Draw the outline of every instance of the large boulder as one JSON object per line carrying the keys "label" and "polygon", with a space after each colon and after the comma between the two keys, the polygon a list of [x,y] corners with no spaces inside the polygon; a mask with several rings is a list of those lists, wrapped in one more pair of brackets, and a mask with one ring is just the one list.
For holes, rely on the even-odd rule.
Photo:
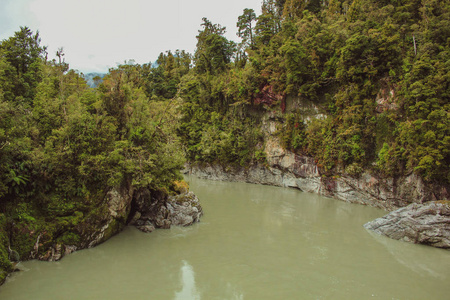
{"label": "large boulder", "polygon": [[446,249],[450,249],[450,201],[433,201],[423,204],[414,203],[406,207],[401,208],[392,212],[385,216],[365,224],[364,227],[377,233],[395,239],[419,244],[423,244]]}
{"label": "large boulder", "polygon": [[179,226],[188,226],[200,221],[200,218],[203,212],[197,197],[194,193],[190,192],[186,192],[175,196],[170,196],[168,200],[167,207],[169,211],[169,217],[172,225]]}

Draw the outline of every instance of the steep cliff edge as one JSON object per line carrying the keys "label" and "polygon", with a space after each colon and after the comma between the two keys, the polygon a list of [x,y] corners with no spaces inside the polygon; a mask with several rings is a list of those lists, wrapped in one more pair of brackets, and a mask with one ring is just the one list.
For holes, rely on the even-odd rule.
{"label": "steep cliff edge", "polygon": [[234,181],[297,188],[305,192],[311,192],[349,202],[373,206],[389,211],[395,210],[386,216],[366,224],[366,228],[376,233],[400,240],[415,243],[419,243],[441,248],[450,249],[450,217],[448,205],[440,204],[435,204],[437,199],[448,199],[448,190],[444,187],[437,187],[425,185],[419,177],[412,175],[395,179],[380,179],[367,172],[363,174],[359,178],[345,177],[321,177],[317,167],[311,158],[298,156],[286,152],[276,157],[268,156],[268,165],[258,164],[239,169],[207,164],[188,165],[186,171],[198,177],[215,180]]}
{"label": "steep cliff edge", "polygon": [[[367,169],[356,178],[344,173],[328,177],[321,174],[320,169],[312,157],[298,155],[283,148],[276,134],[277,122],[269,115],[263,119],[262,130],[265,136],[265,143],[264,150],[266,157],[266,163],[257,163],[244,167],[233,167],[217,164],[195,163],[186,165],[185,172],[203,178],[215,180],[235,181],[295,188],[305,192],[315,193],[352,203],[368,205],[389,211],[395,210],[406,206],[412,203],[419,205],[432,201],[449,199],[450,187],[441,185],[426,184],[421,177],[413,174],[395,178],[382,178]],[[444,226],[450,227],[450,222],[444,222]],[[433,245],[438,245],[439,241],[433,244],[427,243]]]}
{"label": "steep cliff edge", "polygon": [[258,163],[245,167],[237,167],[223,166],[219,164],[212,164],[196,163],[187,165],[185,172],[204,178],[215,180],[238,181],[252,183],[296,188],[305,192],[311,192],[349,202],[373,206],[389,211],[405,206],[411,203],[424,203],[429,201],[449,199],[449,187],[426,184],[421,178],[414,174],[396,178],[381,178],[369,171],[364,172],[357,178],[344,174],[337,174],[333,176],[324,176],[312,157],[298,155],[283,148],[276,134],[277,123],[269,114],[262,122],[262,128],[265,135],[265,143],[264,150],[266,157],[266,163]]}
{"label": "steep cliff edge", "polygon": [[13,270],[12,262],[31,259],[37,259],[47,261],[57,261],[74,251],[93,247],[105,241],[122,230],[127,225],[133,225],[145,232],[150,232],[157,228],[167,229],[173,226],[187,226],[199,221],[203,212],[197,197],[185,187],[177,191],[177,194],[169,195],[163,191],[157,191],[144,188],[137,190],[130,185],[112,189],[108,192],[99,206],[89,212],[86,216],[79,214],[79,219],[70,224],[56,225],[49,220],[37,220],[32,224],[22,223],[19,227],[7,220],[5,216],[0,214],[0,285],[4,282],[9,272]]}

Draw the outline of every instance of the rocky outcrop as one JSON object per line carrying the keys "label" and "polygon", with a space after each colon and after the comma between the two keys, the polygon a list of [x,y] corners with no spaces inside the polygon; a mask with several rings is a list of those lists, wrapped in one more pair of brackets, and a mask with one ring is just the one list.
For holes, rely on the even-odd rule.
{"label": "rocky outcrop", "polygon": [[383,179],[366,172],[355,178],[344,175],[332,177],[322,177],[317,166],[312,158],[299,156],[285,151],[276,156],[268,156],[268,164],[255,164],[245,168],[236,168],[224,167],[220,165],[204,164],[187,165],[185,172],[203,178],[215,180],[235,181],[296,188],[305,192],[315,193],[352,203],[368,205],[390,211],[407,205],[413,202],[418,203],[449,198],[448,189],[441,186],[425,185],[420,177],[413,174],[395,180],[391,178]]}
{"label": "rocky outcrop", "polygon": [[151,201],[151,199],[157,199],[162,195],[151,197],[151,192],[147,190],[142,190],[136,199],[134,210],[134,214],[130,222],[130,225],[134,225],[140,230],[146,232],[151,232],[157,228],[162,228],[167,229],[173,226],[187,226],[200,221],[199,220],[203,213],[202,207],[200,205],[197,197],[194,193],[186,191],[178,195],[170,196],[159,201]]}
{"label": "rocky outcrop", "polygon": [[368,173],[364,173],[358,178],[344,176],[336,177],[322,177],[312,159],[307,157],[300,157],[280,150],[279,155],[273,155],[268,159],[269,165],[256,164],[245,168],[233,168],[207,164],[188,165],[185,171],[198,177],[216,180],[236,181],[297,188],[303,191],[316,193],[353,203],[369,205],[390,211],[405,206],[385,217],[366,224],[366,228],[372,229],[376,232],[397,239],[450,249],[450,207],[439,202],[435,202],[436,198],[448,199],[448,193],[445,187],[426,186],[417,175],[410,175],[396,180],[390,179],[381,179]]}
{"label": "rocky outcrop", "polygon": [[[169,228],[173,226],[186,226],[198,222],[203,212],[197,197],[193,193],[188,191],[187,185],[179,195],[169,196],[165,193],[160,191],[153,191],[147,188],[136,190],[130,185],[125,185],[120,188],[114,188],[107,192],[105,197],[97,207],[84,216],[80,217],[75,226],[64,230],[58,228],[51,232],[44,228],[25,232],[25,236],[30,236],[31,245],[27,247],[31,250],[25,256],[21,255],[20,259],[37,259],[47,261],[57,261],[69,254],[78,250],[93,247],[105,241],[115,234],[119,232],[128,224],[134,225],[139,229],[148,233],[158,228]],[[58,229],[60,234],[54,236]]]}
{"label": "rocky outcrop", "polygon": [[64,256],[74,252],[78,249],[77,246],[72,245],[56,244],[48,249],[47,252],[46,252],[38,257],[39,260],[50,261],[56,261],[60,260]]}
{"label": "rocky outcrop", "polygon": [[419,244],[423,244],[441,248],[450,249],[450,201],[434,201],[423,204],[418,204],[414,203],[406,207],[396,210],[381,218],[379,218],[364,225],[365,228],[379,234],[384,235],[393,239],[405,241]]}
{"label": "rocky outcrop", "polygon": [[11,262],[32,259],[37,259],[47,261],[57,261],[75,251],[96,246],[122,230],[127,225],[134,225],[139,229],[145,232],[151,232],[157,228],[169,228],[173,226],[187,226],[199,221],[203,212],[198,199],[189,189],[186,182],[175,182],[176,194],[168,196],[166,192],[152,190],[148,188],[134,189],[131,184],[125,184],[120,187],[111,189],[102,198],[97,200],[92,206],[83,211],[76,211],[69,215],[64,217],[53,223],[45,219],[37,219],[32,226],[25,222],[18,224],[7,220],[6,216],[0,213],[0,286],[5,281],[8,274],[16,270]]}
{"label": "rocky outcrop", "polygon": [[47,232],[41,232],[37,237],[33,249],[30,254],[30,259],[37,259],[47,261],[57,261],[61,259],[66,255],[85,248],[91,248],[105,241],[120,231],[125,227],[133,198],[134,190],[131,185],[125,185],[119,188],[114,188],[108,191],[100,206],[93,210],[82,220],[71,229],[61,235],[65,235],[77,237],[73,242],[68,238],[66,243],[62,238],[50,244],[48,243],[43,244],[42,241],[46,239]]}
{"label": "rocky outcrop", "polygon": [[357,177],[341,174],[331,177],[323,176],[320,172],[319,168],[312,157],[302,156],[296,154],[283,148],[276,135],[277,125],[276,115],[269,115],[262,121],[262,131],[265,135],[265,145],[266,163],[261,163],[239,168],[234,168],[217,164],[191,164],[186,166],[185,172],[203,178],[215,180],[235,181],[296,188],[306,192],[311,192],[353,203],[368,205],[390,211],[403,207],[411,203],[422,203],[435,200],[449,199],[450,188],[445,186],[431,185],[426,185],[420,177],[414,174],[397,178],[381,178],[367,171]]}

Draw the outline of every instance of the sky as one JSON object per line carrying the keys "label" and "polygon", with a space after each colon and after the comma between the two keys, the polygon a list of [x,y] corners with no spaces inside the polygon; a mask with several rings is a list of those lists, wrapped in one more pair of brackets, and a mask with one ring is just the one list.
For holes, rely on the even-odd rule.
{"label": "sky", "polygon": [[228,28],[225,37],[238,42],[236,23],[244,8],[253,8],[259,15],[262,0],[149,0],[0,0],[0,41],[9,38],[23,26],[27,26],[34,32],[39,31],[41,39],[41,46],[48,46],[49,58],[55,58],[57,49],[63,46],[66,60],[71,68],[84,73],[97,72],[107,72],[109,68],[114,67],[131,59],[140,64],[154,62],[161,52],[179,49],[193,53],[197,42],[196,36],[201,28],[202,18],[206,17],[213,23],[217,23]]}

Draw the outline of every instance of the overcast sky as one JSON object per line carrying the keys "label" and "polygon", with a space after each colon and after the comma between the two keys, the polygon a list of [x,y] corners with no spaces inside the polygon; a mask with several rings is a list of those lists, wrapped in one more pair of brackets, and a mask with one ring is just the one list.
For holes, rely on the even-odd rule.
{"label": "overcast sky", "polygon": [[86,73],[93,72],[106,72],[110,67],[114,67],[126,60],[132,59],[141,64],[155,61],[160,52],[179,49],[194,53],[197,35],[203,17],[207,17],[210,21],[227,27],[226,37],[238,41],[236,24],[238,16],[242,14],[244,8],[252,8],[259,14],[262,0],[139,0],[0,0],[0,41],[9,38],[24,25],[34,31],[39,30],[42,40],[41,45],[49,45],[49,57],[54,59],[57,47],[64,47],[66,62],[70,63],[70,68]]}

